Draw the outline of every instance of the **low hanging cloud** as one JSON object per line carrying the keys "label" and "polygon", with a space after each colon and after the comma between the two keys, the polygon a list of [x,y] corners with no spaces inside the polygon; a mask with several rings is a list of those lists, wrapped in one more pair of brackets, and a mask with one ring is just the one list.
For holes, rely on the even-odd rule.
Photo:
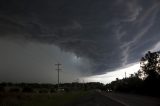
{"label": "low hanging cloud", "polygon": [[160,38],[159,31],[160,23],[160,2],[157,0],[128,0],[130,1],[122,0],[103,0],[99,1],[91,0],[72,0],[68,1],[64,0],[33,0],[11,0],[7,1],[1,1],[0,6],[0,36],[4,38],[16,39],[20,39],[31,42],[37,42],[51,45],[55,45],[67,52],[74,53],[78,57],[87,58],[90,62],[90,69],[80,71],[93,74],[102,74],[116,69],[131,63],[137,62],[144,52],[155,46]]}

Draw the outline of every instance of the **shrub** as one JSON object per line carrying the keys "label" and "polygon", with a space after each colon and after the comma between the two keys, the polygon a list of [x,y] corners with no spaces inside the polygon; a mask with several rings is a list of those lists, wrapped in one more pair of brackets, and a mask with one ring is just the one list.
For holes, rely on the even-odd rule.
{"label": "shrub", "polygon": [[0,92],[5,92],[5,88],[1,86],[0,87]]}
{"label": "shrub", "polygon": [[20,89],[18,88],[11,88],[10,87],[9,92],[20,92]]}
{"label": "shrub", "polygon": [[22,90],[22,92],[31,93],[35,91],[31,88],[29,87],[24,87]]}

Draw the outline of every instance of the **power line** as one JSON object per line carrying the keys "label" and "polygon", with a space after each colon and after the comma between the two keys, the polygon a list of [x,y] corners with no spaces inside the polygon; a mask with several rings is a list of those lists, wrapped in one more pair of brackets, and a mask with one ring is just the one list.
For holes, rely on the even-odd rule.
{"label": "power line", "polygon": [[58,78],[57,82],[58,80],[57,85],[58,83],[58,89],[59,87],[59,80],[60,82],[59,77],[59,71],[63,69],[60,69],[60,66],[63,64],[58,63],[54,65],[58,66],[57,67],[57,69],[56,69],[58,73],[58,77],[56,78]]}

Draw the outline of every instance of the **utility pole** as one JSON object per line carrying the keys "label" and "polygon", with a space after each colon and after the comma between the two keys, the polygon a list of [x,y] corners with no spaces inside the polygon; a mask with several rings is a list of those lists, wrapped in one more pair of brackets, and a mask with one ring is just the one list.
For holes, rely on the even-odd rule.
{"label": "utility pole", "polygon": [[58,63],[54,65],[58,66],[57,67],[57,69],[56,69],[58,73],[58,90],[59,88],[59,71],[63,69],[60,69],[60,66],[63,64]]}

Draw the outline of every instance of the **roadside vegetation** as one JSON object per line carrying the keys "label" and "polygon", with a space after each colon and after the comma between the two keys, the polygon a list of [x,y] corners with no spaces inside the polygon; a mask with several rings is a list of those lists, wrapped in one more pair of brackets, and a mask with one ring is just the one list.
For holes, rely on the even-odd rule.
{"label": "roadside vegetation", "polygon": [[74,91],[72,92],[58,92],[53,94],[52,92],[52,94],[48,93],[19,93],[21,92],[17,93],[14,92],[10,93],[1,93],[0,96],[0,106],[62,106],[66,105],[65,106],[75,100],[81,97],[82,96],[84,96],[88,93],[85,91]]}
{"label": "roadside vegetation", "polygon": [[129,75],[131,76],[127,78],[119,79],[117,78],[116,80],[111,82],[111,83],[106,85],[106,88],[115,92],[132,93],[136,94],[140,94],[152,96],[156,96],[159,97],[160,95],[160,52],[155,52],[151,53],[150,50],[145,56],[141,58],[140,63],[140,69],[137,73]]}
{"label": "roadside vegetation", "polygon": [[81,83],[73,82],[75,83],[70,83],[60,84],[59,87],[57,85],[49,84],[45,84],[31,83],[33,84],[21,83],[17,84],[13,83],[1,83],[0,86],[0,106],[65,106],[63,105],[67,106],[67,104],[70,104],[79,98],[81,98],[81,97],[89,94],[91,90],[95,89],[99,89],[103,87],[104,85],[100,83],[94,83],[96,82],[90,83]]}

